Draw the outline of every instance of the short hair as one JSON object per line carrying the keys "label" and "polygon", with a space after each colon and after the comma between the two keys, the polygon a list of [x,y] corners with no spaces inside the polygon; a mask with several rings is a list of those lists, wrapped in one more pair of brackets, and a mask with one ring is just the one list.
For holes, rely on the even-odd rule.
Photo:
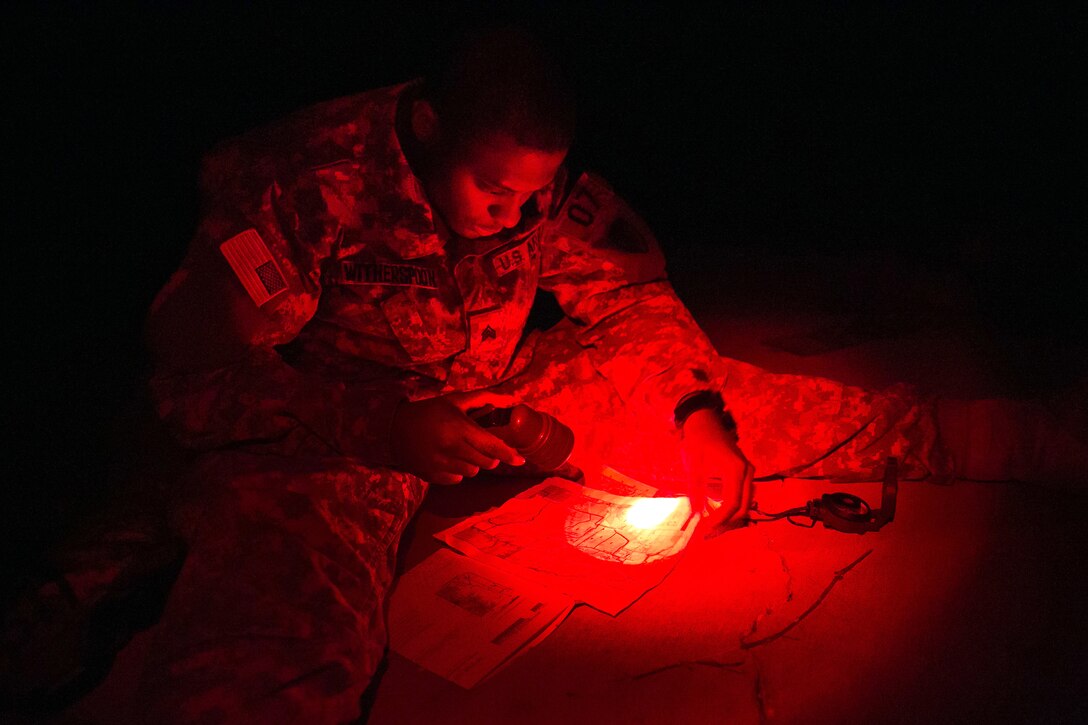
{"label": "short hair", "polygon": [[575,102],[573,93],[558,62],[546,52],[536,38],[520,28],[504,27],[475,31],[462,36],[442,63],[430,71],[424,80],[424,97],[430,101],[449,140],[458,147],[500,133],[510,134],[518,144],[543,151],[565,151],[572,143],[575,124]]}

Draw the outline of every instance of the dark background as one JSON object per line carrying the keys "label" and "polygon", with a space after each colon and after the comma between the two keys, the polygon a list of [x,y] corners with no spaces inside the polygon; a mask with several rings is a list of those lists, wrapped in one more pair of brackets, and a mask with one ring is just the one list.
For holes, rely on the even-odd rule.
{"label": "dark background", "polygon": [[4,6],[6,165],[14,185],[6,228],[5,353],[8,369],[4,524],[12,558],[36,550],[103,493],[117,426],[147,370],[140,335],[145,309],[181,258],[195,223],[197,161],[215,142],[310,103],[417,76],[451,30],[506,19],[534,26],[566,64],[581,96],[581,124],[571,162],[601,171],[644,215],[661,239],[677,279],[715,269],[716,254],[726,249],[831,257],[878,249],[912,258],[914,273],[953,269],[995,325],[1015,335],[1059,340],[1075,335],[1088,299],[1082,285],[1086,218],[1083,137],[1084,17],[1079,12],[1023,6],[916,7],[906,4],[706,8],[706,4],[534,3],[490,7],[474,2],[243,6],[220,2],[175,4],[14,3]]}

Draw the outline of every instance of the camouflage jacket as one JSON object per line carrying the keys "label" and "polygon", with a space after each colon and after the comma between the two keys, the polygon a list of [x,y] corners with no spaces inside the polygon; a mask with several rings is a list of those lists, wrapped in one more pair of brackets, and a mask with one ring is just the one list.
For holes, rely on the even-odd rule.
{"label": "camouflage jacket", "polygon": [[201,181],[204,204],[200,224],[183,264],[155,299],[149,319],[149,336],[156,359],[152,390],[158,411],[187,445],[203,448],[242,444],[353,455],[375,465],[389,464],[387,429],[398,401],[485,387],[514,375],[523,366],[518,346],[538,287],[551,292],[579,330],[579,339],[597,367],[629,404],[645,406],[647,414],[670,420],[677,400],[694,390],[719,388],[722,374],[717,354],[667,282],[660,248],[640,218],[600,179],[587,173],[571,183],[564,173],[525,205],[519,227],[483,240],[446,239],[403,153],[394,130],[396,104],[406,84],[326,102],[224,144],[205,159]]}

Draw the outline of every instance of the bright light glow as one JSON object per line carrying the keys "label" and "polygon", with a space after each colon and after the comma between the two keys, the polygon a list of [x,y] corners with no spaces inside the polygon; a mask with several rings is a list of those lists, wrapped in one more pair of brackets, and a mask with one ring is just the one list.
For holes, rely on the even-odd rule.
{"label": "bright light glow", "polygon": [[675,511],[680,502],[681,498],[643,498],[632,505],[628,508],[625,519],[627,524],[633,527],[641,529],[652,529],[661,523]]}

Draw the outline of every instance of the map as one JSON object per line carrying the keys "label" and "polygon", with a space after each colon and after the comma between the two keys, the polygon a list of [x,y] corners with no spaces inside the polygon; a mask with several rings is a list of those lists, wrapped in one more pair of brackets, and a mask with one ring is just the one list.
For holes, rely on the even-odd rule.
{"label": "map", "polygon": [[611,614],[616,615],[665,578],[690,539],[697,522],[686,497],[656,498],[649,496],[623,496],[584,487],[564,479],[551,478],[493,509],[469,518],[436,535],[438,539],[466,555]]}

